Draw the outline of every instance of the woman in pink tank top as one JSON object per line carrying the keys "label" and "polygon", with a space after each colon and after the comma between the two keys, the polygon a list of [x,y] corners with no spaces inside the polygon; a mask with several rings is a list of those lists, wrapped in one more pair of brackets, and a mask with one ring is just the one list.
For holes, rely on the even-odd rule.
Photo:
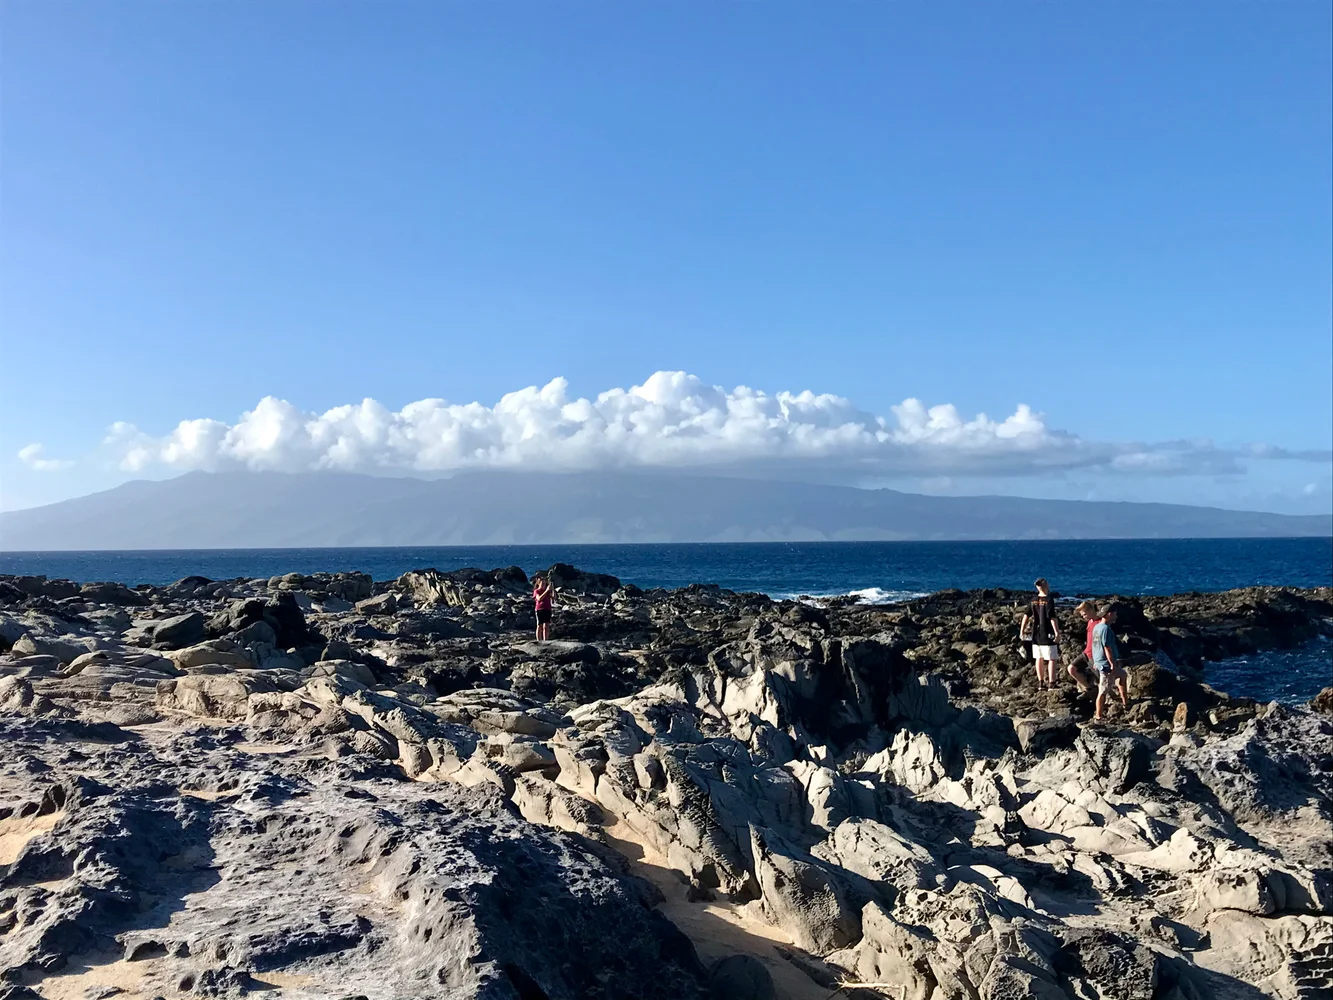
{"label": "woman in pink tank top", "polygon": [[541,574],[537,574],[534,578],[533,596],[536,616],[536,640],[545,641],[549,640],[549,631],[553,606],[553,588],[547,579]]}

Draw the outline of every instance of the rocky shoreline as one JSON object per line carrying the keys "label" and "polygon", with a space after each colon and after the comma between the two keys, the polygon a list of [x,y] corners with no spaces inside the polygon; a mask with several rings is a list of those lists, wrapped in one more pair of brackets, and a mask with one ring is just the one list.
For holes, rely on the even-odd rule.
{"label": "rocky shoreline", "polygon": [[649,591],[557,564],[555,642],[532,642],[529,579],[521,569],[417,571],[380,583],[356,572],[217,582],[194,576],[162,588],[0,576],[0,998],[229,996],[593,1000],[862,996],[909,999],[1328,997],[1333,985],[1333,689],[1298,708],[1226,696],[1199,681],[1204,662],[1333,636],[1333,591],[1267,588],[1122,600],[1118,631],[1131,670],[1131,708],[1090,727],[1091,702],[1069,681],[1042,693],[1015,644],[1026,593],[945,591],[900,605],[781,601],[704,586]]}

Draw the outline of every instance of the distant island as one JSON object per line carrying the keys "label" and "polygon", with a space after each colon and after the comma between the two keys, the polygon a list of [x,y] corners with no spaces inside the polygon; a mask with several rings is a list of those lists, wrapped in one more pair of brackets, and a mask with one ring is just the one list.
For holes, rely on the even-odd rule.
{"label": "distant island", "polygon": [[55,550],[389,546],[780,541],[958,540],[1227,537],[1327,537],[1333,535],[1333,515],[1297,516],[1170,504],[1049,500],[996,496],[954,497],[917,495],[898,491],[682,474],[610,472],[558,474],[484,472],[431,480],[334,473],[193,473],[165,481],[134,481],[106,491],[37,508],[0,513],[0,550]]}

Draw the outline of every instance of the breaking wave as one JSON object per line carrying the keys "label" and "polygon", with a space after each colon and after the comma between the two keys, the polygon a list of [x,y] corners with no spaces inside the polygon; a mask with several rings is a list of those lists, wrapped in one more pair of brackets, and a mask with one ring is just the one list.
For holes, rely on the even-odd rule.
{"label": "breaking wave", "polygon": [[848,596],[856,596],[861,604],[880,605],[898,603],[927,596],[927,592],[900,590],[885,590],[877,586],[849,592]]}
{"label": "breaking wave", "polygon": [[857,590],[815,593],[806,592],[802,593],[793,592],[773,593],[769,595],[776,600],[816,601],[838,597],[853,597],[857,599],[857,603],[865,605],[890,605],[927,596],[928,591],[888,590],[876,586]]}

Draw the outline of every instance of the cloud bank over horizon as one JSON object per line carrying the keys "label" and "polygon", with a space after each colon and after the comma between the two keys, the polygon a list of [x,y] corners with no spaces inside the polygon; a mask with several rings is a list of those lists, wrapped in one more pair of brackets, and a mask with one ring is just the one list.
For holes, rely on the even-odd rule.
{"label": "cloud bank over horizon", "polygon": [[[857,479],[896,476],[1024,476],[1091,468],[1136,475],[1240,474],[1249,459],[1330,461],[1328,452],[1293,452],[1266,444],[1227,450],[1206,441],[1135,443],[1092,441],[1048,426],[1044,417],[1023,403],[1001,421],[980,414],[966,419],[953,404],[929,406],[909,398],[882,417],[862,410],[844,397],[807,391],[770,394],[742,386],[727,390],[684,372],[661,371],[629,389],[613,388],[591,398],[572,398],[564,377],[509,393],[492,406],[427,399],[393,410],[372,399],[315,414],[270,395],[232,424],[209,418],[184,419],[170,432],[156,437],[125,421],[112,425],[102,445],[121,472],[257,470],[296,471],[332,470],[378,474],[423,474],[470,470],[723,469]],[[68,462],[42,457],[41,445],[33,444],[19,454],[32,470],[67,468]]]}

